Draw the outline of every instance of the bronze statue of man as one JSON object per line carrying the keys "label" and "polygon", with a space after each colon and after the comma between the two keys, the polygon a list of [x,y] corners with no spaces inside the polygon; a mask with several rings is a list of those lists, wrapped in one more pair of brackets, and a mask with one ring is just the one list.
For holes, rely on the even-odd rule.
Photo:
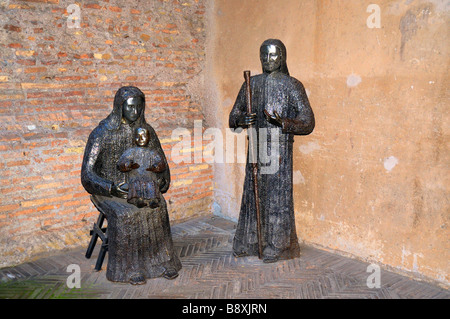
{"label": "bronze statue of man", "polygon": [[[168,190],[170,183],[170,173],[166,158],[154,129],[145,120],[145,97],[142,91],[132,86],[119,88],[115,96],[112,112],[91,132],[86,145],[81,172],[81,181],[86,191],[92,195],[92,199],[98,209],[105,215],[107,220],[108,250],[109,255],[106,276],[108,280],[116,282],[129,282],[133,284],[142,284],[146,282],[146,278],[150,278],[162,276],[168,279],[176,278],[181,265],[178,257],[174,252],[169,220],[166,203],[162,195]],[[139,207],[127,201],[128,192],[122,186],[128,183],[129,175],[128,170],[120,169],[119,161],[124,152],[131,148],[135,148],[135,130],[143,127],[148,133],[148,141],[142,144],[143,148],[149,149],[157,155],[158,161],[162,169],[155,171],[159,197],[158,205],[146,205]],[[146,169],[150,164],[146,165],[140,163]]]}
{"label": "bronze statue of man", "polygon": [[[296,232],[293,199],[293,149],[294,135],[307,135],[313,131],[315,124],[314,115],[302,83],[289,75],[286,60],[286,48],[280,40],[268,39],[261,44],[260,51],[260,57],[263,73],[250,78],[252,112],[248,113],[246,98],[247,92],[245,82],[241,88],[229,117],[229,126],[234,129],[239,127],[246,128],[250,126],[255,127],[259,141],[257,146],[259,156],[262,147],[262,143],[266,143],[267,153],[272,153],[277,156],[270,161],[275,161],[278,169],[274,172],[268,172],[264,173],[263,168],[267,165],[266,160],[262,161],[260,155],[257,159],[258,169],[256,181],[259,206],[259,219],[256,215],[255,187],[251,164],[247,156],[246,171],[241,206],[238,223],[233,243],[233,252],[236,257],[251,255],[259,255],[259,243],[261,247],[263,262],[275,262],[280,259],[287,259],[299,257],[300,251]],[[257,237],[261,239],[260,244]]]}

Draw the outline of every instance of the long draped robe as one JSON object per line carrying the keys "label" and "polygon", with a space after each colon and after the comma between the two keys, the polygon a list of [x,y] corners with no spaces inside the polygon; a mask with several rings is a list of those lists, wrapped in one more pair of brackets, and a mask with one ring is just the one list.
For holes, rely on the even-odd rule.
{"label": "long draped robe", "polygon": [[[299,256],[299,247],[295,224],[293,197],[293,135],[305,135],[311,133],[314,127],[314,116],[302,83],[286,74],[281,72],[274,72],[269,74],[265,73],[251,77],[250,81],[252,93],[252,113],[256,113],[256,122],[254,126],[258,134],[258,139],[262,138],[262,130],[267,136],[267,155],[275,155],[271,160],[278,161],[278,170],[274,173],[263,173],[263,168],[277,163],[267,163],[261,160],[261,151],[258,144],[258,164],[259,168],[257,178],[260,205],[263,257],[292,258]],[[236,255],[258,255],[258,243],[255,201],[252,167],[247,155],[244,186],[238,223],[233,243],[233,249]],[[241,119],[247,113],[245,82],[241,88],[229,118],[229,127],[237,128]],[[263,112],[264,108],[272,115],[276,110],[282,119],[282,128],[267,121]],[[278,153],[276,148],[278,142]]]}
{"label": "long draped robe", "polygon": [[[144,110],[142,110],[142,115],[135,123],[127,124],[121,122],[122,104],[126,97],[121,97],[116,94],[113,112],[91,132],[86,145],[81,174],[81,181],[86,191],[92,195],[92,199],[97,208],[105,214],[108,224],[107,228],[108,244],[108,261],[106,275],[108,280],[118,282],[128,282],[133,275],[140,274],[147,278],[159,277],[169,268],[181,269],[181,263],[174,252],[169,220],[166,203],[162,194],[166,192],[170,183],[170,173],[165,156],[155,131],[143,118]],[[159,151],[161,158],[165,161],[167,169],[159,174],[161,181],[160,206],[153,209],[149,207],[138,208],[124,199],[111,196],[111,187],[127,181],[128,174],[121,172],[117,166],[118,161],[124,151],[134,146],[134,131],[139,126],[147,129],[150,135],[148,147]]]}

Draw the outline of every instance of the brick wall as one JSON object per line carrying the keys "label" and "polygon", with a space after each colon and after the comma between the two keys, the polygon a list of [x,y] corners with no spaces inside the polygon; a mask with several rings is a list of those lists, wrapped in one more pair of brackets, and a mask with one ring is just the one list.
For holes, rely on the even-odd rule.
{"label": "brick wall", "polygon": [[[205,49],[204,0],[99,1],[31,0],[27,1],[1,1],[0,7],[0,267],[15,264],[42,252],[79,245],[86,245],[88,229],[98,214],[80,183],[80,171],[84,147],[90,132],[111,110],[115,91],[123,85],[136,85],[145,93],[147,102],[146,119],[156,130],[168,158],[172,176],[171,188],[166,196],[171,220],[181,219],[209,211],[212,195],[212,167],[204,162],[175,164],[171,157],[171,149],[178,141],[172,138],[172,130],[183,126],[193,132],[194,120],[203,120],[200,90]],[[81,15],[79,20],[72,20],[74,12],[68,5],[77,4]],[[192,138],[192,152],[202,152],[203,143],[199,149]]]}

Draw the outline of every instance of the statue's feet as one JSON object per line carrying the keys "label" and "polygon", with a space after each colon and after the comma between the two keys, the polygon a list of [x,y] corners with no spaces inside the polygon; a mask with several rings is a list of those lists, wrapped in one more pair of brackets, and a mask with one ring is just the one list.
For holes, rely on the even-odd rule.
{"label": "statue's feet", "polygon": [[239,252],[237,251],[233,251],[233,256],[237,258],[242,257],[248,256],[248,253],[247,253],[243,251]]}
{"label": "statue's feet", "polygon": [[143,274],[139,273],[135,273],[131,275],[129,279],[130,284],[135,285],[141,285],[146,283],[146,280]]}
{"label": "statue's feet", "polygon": [[278,261],[279,259],[279,257],[277,256],[264,256],[263,258],[263,262],[266,263],[273,263]]}
{"label": "statue's feet", "polygon": [[167,279],[171,280],[176,278],[179,275],[176,269],[172,267],[170,267],[165,270],[162,276]]}

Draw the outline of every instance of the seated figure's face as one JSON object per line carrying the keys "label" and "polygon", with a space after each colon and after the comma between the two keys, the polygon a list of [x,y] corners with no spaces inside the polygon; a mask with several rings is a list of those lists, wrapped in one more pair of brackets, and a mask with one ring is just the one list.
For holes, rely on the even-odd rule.
{"label": "seated figure's face", "polygon": [[262,46],[260,50],[260,58],[263,70],[266,73],[271,73],[275,71],[280,69],[281,65],[281,50],[277,47],[274,45],[268,45],[266,46]]}
{"label": "seated figure's face", "polygon": [[134,97],[126,100],[123,105],[123,118],[129,123],[131,123],[137,120],[141,114],[143,107],[142,103],[142,99],[138,97]]}
{"label": "seated figure's face", "polygon": [[148,144],[149,138],[148,130],[143,128],[138,128],[137,130],[136,128],[135,141],[138,146],[144,146]]}

